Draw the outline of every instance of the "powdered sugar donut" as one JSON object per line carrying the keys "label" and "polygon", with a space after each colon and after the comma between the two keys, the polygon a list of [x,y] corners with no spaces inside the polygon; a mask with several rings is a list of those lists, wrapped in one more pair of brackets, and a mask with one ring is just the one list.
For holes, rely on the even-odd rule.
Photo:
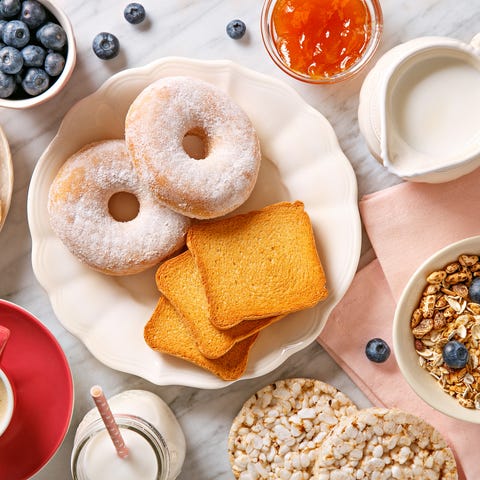
{"label": "powdered sugar donut", "polygon": [[[190,220],[162,205],[140,179],[126,150],[124,140],[105,140],[85,146],[69,158],[60,169],[49,190],[48,208],[51,227],[71,252],[80,260],[96,270],[113,275],[124,275],[137,273],[156,264],[182,246]],[[111,215],[109,203],[114,196],[121,192],[135,196],[138,202],[138,212],[130,221],[120,221]]]}
{"label": "powdered sugar donut", "polygon": [[[126,118],[125,136],[128,150],[138,168],[147,173],[145,179],[158,197],[172,209],[185,215],[201,219],[217,217],[234,210],[248,198],[256,182],[261,158],[258,138],[248,116],[227,94],[209,83],[189,77],[168,77],[154,82],[141,92],[131,105]],[[205,156],[200,159],[192,158],[183,147],[184,138],[189,135],[200,137],[204,144]]]}

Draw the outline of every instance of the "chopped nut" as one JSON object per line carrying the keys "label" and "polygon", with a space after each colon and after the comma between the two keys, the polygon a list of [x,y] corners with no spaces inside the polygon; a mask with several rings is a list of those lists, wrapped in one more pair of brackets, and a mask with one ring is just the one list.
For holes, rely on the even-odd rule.
{"label": "chopped nut", "polygon": [[447,277],[447,273],[444,271],[435,271],[430,274],[427,278],[427,282],[430,284],[440,284]]}
{"label": "chopped nut", "polygon": [[455,294],[465,299],[466,298],[468,297],[468,287],[464,284],[457,284],[452,286],[452,289]]}
{"label": "chopped nut", "polygon": [[445,270],[447,274],[451,274],[457,272],[460,268],[461,266],[459,262],[455,262],[448,264],[445,268]]}
{"label": "chopped nut", "polygon": [[477,255],[471,255],[461,254],[458,259],[459,263],[463,266],[471,267],[472,266],[478,262],[479,258]]}
{"label": "chopped nut", "polygon": [[423,293],[424,296],[429,295],[435,294],[440,290],[441,286],[440,284],[429,284],[426,288]]}
{"label": "chopped nut", "polygon": [[445,317],[445,318],[449,319],[447,318],[453,317],[456,313],[454,309],[450,306],[445,309],[444,309],[443,313]]}
{"label": "chopped nut", "polygon": [[473,313],[475,315],[480,315],[480,304],[475,303],[471,302],[472,303],[467,303],[467,309]]}
{"label": "chopped nut", "polygon": [[423,298],[423,299],[421,303],[421,307],[423,315],[426,318],[432,318],[436,301],[436,296],[434,295],[428,295]]}
{"label": "chopped nut", "polygon": [[412,331],[413,335],[418,338],[423,336],[432,330],[433,326],[433,322],[434,323],[432,318],[424,318]]}
{"label": "chopped nut", "polygon": [[443,328],[446,324],[445,316],[444,315],[442,311],[438,311],[437,313],[436,311],[433,321],[433,328],[435,329],[439,329]]}
{"label": "chopped nut", "polygon": [[412,315],[411,322],[411,328],[413,328],[417,326],[419,324],[423,317],[421,309],[417,308],[413,313]]}
{"label": "chopped nut", "polygon": [[452,285],[457,283],[464,282],[468,280],[468,276],[467,273],[463,272],[458,272],[447,276],[445,280],[446,280],[446,282]]}
{"label": "chopped nut", "polygon": [[437,301],[435,305],[435,308],[438,310],[448,307],[448,303],[445,296],[441,296]]}
{"label": "chopped nut", "polygon": [[419,352],[423,351],[425,349],[425,345],[424,344],[421,340],[416,338],[414,342],[415,349]]}

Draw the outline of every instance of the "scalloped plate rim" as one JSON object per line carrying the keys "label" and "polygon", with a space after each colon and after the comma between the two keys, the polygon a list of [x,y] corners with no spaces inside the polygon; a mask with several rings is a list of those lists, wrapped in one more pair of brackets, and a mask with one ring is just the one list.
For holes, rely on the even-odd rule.
{"label": "scalloped plate rim", "polygon": [[33,192],[36,186],[37,178],[47,162],[48,154],[61,139],[71,120],[75,118],[76,112],[87,103],[101,97],[119,81],[132,75],[148,78],[164,66],[168,67],[177,63],[189,67],[201,68],[210,67],[224,68],[229,71],[233,70],[258,82],[273,85],[291,95],[303,111],[309,111],[324,128],[321,134],[330,141],[329,153],[335,152],[335,158],[342,157],[345,182],[349,188],[347,193],[349,209],[348,220],[352,222],[352,243],[348,268],[343,273],[343,286],[335,291],[335,297],[331,296],[323,303],[322,315],[317,314],[316,328],[308,332],[308,339],[291,344],[283,345],[276,358],[267,365],[262,370],[251,375],[242,376],[239,380],[257,377],[268,373],[280,365],[288,358],[314,341],[322,329],[330,313],[343,296],[354,276],[360,256],[361,240],[361,225],[357,202],[357,186],[354,171],[339,145],[333,128],[323,115],[303,100],[296,90],[280,80],[254,71],[228,60],[194,60],[181,57],[165,57],[146,65],[119,72],[108,79],[94,92],[80,100],[68,111],[61,123],[57,133],[40,158],[33,173],[29,190],[27,210],[32,239],[32,265],[37,279],[49,295],[54,311],[62,325],[81,340],[98,360],[112,368],[140,376],[157,385],[166,385],[175,384],[203,388],[221,388],[233,382],[225,382],[212,375],[211,380],[188,378],[179,379],[176,371],[152,375],[147,368],[142,368],[138,365],[128,363],[118,364],[118,360],[96,348],[95,340],[74,326],[70,325],[63,317],[57,304],[57,299],[52,287],[44,277],[40,269],[37,256],[39,249],[49,238],[37,238],[37,233],[41,226],[38,218],[35,218]]}
{"label": "scalloped plate rim", "polygon": [[[4,131],[0,126],[0,175],[2,184],[0,186],[0,202],[1,206],[0,217],[0,232],[2,229],[11,205],[11,199],[13,191],[13,187],[14,175],[12,159],[9,143]],[[6,178],[3,178],[3,174],[5,174]]]}

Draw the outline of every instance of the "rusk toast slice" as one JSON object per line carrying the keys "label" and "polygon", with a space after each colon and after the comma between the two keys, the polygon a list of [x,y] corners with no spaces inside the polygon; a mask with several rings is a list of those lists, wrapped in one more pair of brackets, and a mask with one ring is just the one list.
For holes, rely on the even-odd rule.
{"label": "rusk toast slice", "polygon": [[230,328],[242,321],[281,315],[311,307],[328,296],[324,271],[317,253],[312,227],[302,202],[282,202],[246,214],[193,225],[187,233],[187,246],[192,253],[200,273],[208,300],[210,321],[220,329]]}
{"label": "rusk toast slice", "polygon": [[283,317],[279,316],[258,320],[248,320],[226,330],[221,330],[215,327],[209,320],[208,302],[201,278],[191,252],[187,250],[181,254],[163,263],[158,269],[156,275],[156,282],[158,288],[170,302],[181,316],[193,335],[199,350],[205,357],[213,359],[218,358],[226,353],[238,342],[259,331]]}
{"label": "rusk toast slice", "polygon": [[253,335],[238,343],[228,352],[223,356],[217,359],[208,359],[201,354],[197,347],[193,336],[175,309],[165,297],[161,296],[151,317],[144,329],[144,337],[146,342],[152,349],[181,358],[211,372],[224,380],[230,381],[238,379],[245,371],[247,364],[249,352],[258,334]]}

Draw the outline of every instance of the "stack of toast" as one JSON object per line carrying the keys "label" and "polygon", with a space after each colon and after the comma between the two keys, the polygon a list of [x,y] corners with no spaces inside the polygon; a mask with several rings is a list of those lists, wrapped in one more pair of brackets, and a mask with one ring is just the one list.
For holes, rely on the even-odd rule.
{"label": "stack of toast", "polygon": [[260,331],[293,312],[312,307],[328,296],[324,271],[317,252],[310,220],[301,202],[282,202],[249,213],[192,225],[187,234],[187,250],[163,263],[158,269],[156,275],[157,286],[162,295],[144,331],[145,341],[152,349],[188,360],[226,380],[235,380],[245,372],[249,352]]}

